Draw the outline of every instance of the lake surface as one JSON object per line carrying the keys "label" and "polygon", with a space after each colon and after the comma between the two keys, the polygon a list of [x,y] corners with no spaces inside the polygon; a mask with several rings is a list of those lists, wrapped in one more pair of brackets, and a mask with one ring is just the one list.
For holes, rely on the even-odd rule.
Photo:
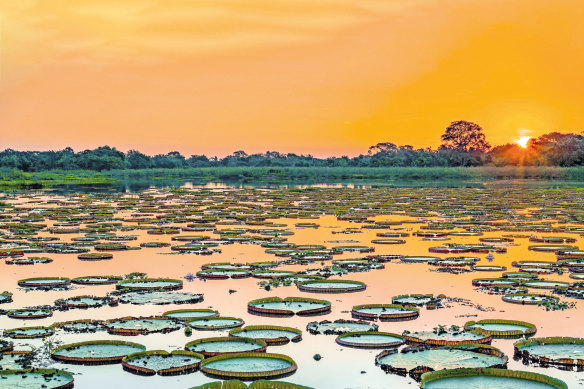
{"label": "lake surface", "polygon": [[[61,223],[80,224],[74,228],[91,229],[100,223],[112,223],[110,234],[137,236],[137,240],[123,242],[135,248],[148,241],[183,245],[170,238],[182,235],[201,235],[217,242],[223,237],[212,230],[246,228],[245,236],[266,239],[274,234],[261,234],[263,229],[293,232],[280,238],[298,245],[322,245],[328,248],[351,245],[374,247],[373,253],[345,252],[333,255],[333,259],[365,258],[369,255],[435,256],[442,258],[473,255],[480,258],[476,265],[504,266],[509,271],[520,271],[511,264],[515,261],[556,261],[555,252],[528,251],[529,236],[567,236],[577,239],[573,246],[584,249],[584,190],[578,188],[518,187],[427,188],[355,187],[329,186],[313,188],[239,188],[214,184],[174,194],[163,188],[147,188],[143,191],[118,193],[114,191],[12,193],[4,201],[14,207],[2,213],[0,250],[32,244],[31,237],[59,238],[51,243],[70,242],[91,232],[55,233],[49,231]],[[52,317],[36,320],[12,319],[0,314],[0,329],[34,326],[48,326],[54,323],[80,319],[110,320],[131,316],[137,317],[158,316],[169,310],[212,308],[222,316],[242,318],[246,325],[272,325],[294,327],[303,331],[301,342],[268,347],[267,352],[289,355],[298,365],[298,371],[283,380],[316,388],[414,388],[420,386],[413,379],[385,373],[375,363],[375,357],[381,350],[346,348],[335,343],[336,335],[312,335],[305,330],[310,321],[351,319],[351,307],[361,304],[390,304],[393,296],[415,294],[446,295],[442,309],[420,308],[420,317],[411,321],[377,322],[379,331],[393,333],[431,331],[439,325],[462,327],[469,320],[498,319],[527,321],[537,326],[537,337],[554,336],[584,337],[581,300],[559,296],[561,301],[575,304],[569,310],[547,310],[542,306],[505,303],[500,295],[484,293],[470,283],[475,278],[500,277],[504,271],[454,274],[440,271],[426,263],[384,262],[382,268],[332,276],[367,283],[366,291],[342,294],[302,292],[294,284],[265,287],[258,284],[270,281],[253,278],[216,280],[184,279],[188,273],[196,274],[204,264],[223,262],[239,264],[291,260],[265,252],[270,249],[253,242],[221,242],[209,256],[177,252],[168,247],[112,251],[113,259],[101,261],[80,261],[75,254],[37,253],[24,256],[45,256],[54,260],[51,264],[7,265],[0,259],[0,291],[13,292],[13,302],[0,305],[0,309],[15,309],[41,305],[53,305],[55,300],[83,295],[104,296],[115,291],[115,285],[72,285],[66,290],[26,290],[17,285],[18,280],[36,277],[122,276],[134,272],[144,272],[151,278],[182,279],[185,286],[180,291],[125,295],[118,306],[54,311]],[[121,365],[91,366],[73,365],[44,360],[41,366],[66,370],[74,374],[76,388],[126,387],[184,389],[214,380],[200,372],[172,377],[142,377],[124,371]],[[71,333],[58,330],[54,339],[65,344],[100,339],[129,341],[143,344],[147,350],[177,350],[196,339],[228,335],[228,330],[193,331],[190,337],[181,331],[134,336],[111,335],[104,331],[93,333]],[[331,301],[331,313],[317,316],[267,317],[249,314],[248,301],[267,297],[303,297]],[[537,372],[561,379],[572,388],[582,387],[584,373],[526,365],[513,359],[513,339],[496,339],[491,343],[509,356],[509,369]],[[494,253],[491,260],[488,252],[467,254],[437,254],[428,252],[429,248],[450,243],[479,244],[479,238],[500,238],[508,234],[524,235],[497,247],[506,249],[506,253]],[[417,231],[463,232],[483,229],[481,236],[449,236],[450,240],[437,242],[413,235]],[[379,232],[407,232],[406,244],[388,245],[371,243]],[[298,272],[332,265],[331,260],[303,263],[280,264],[276,270]],[[20,221],[46,226],[31,236],[7,224]],[[197,303],[157,305],[168,302],[167,296],[174,294],[188,300],[201,293],[205,299]],[[565,268],[563,274],[538,274],[542,280],[574,282]],[[17,349],[42,346],[42,339],[13,339]],[[154,234],[149,232],[165,227],[177,228],[177,234]],[[188,225],[212,225],[209,231],[189,231]],[[294,225],[303,222],[317,223],[319,228],[301,228]],[[529,289],[529,293],[552,294],[553,290]],[[323,357],[318,362],[312,358],[316,353]]]}

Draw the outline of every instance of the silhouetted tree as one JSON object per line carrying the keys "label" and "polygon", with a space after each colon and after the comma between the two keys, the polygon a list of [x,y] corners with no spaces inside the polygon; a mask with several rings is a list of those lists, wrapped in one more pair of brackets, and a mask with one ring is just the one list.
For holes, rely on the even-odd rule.
{"label": "silhouetted tree", "polygon": [[394,152],[398,150],[398,146],[390,142],[382,142],[369,147],[368,152],[369,155],[372,155],[377,154],[381,152],[388,153]]}
{"label": "silhouetted tree", "polygon": [[455,121],[448,126],[441,138],[443,142],[442,148],[453,149],[465,152],[487,152],[491,146],[487,141],[482,129],[478,124],[466,121]]}

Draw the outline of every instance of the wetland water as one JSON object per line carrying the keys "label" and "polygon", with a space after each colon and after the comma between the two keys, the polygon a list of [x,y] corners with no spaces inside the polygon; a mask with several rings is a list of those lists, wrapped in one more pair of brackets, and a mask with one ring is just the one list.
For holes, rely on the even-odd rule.
{"label": "wetland water", "polygon": [[[245,325],[274,325],[302,329],[302,341],[268,346],[267,352],[284,354],[295,360],[299,370],[282,380],[316,388],[410,388],[420,386],[413,378],[385,373],[374,361],[381,350],[343,347],[335,342],[336,335],[312,335],[305,330],[309,321],[351,319],[352,306],[364,304],[391,304],[394,296],[414,294],[446,295],[438,307],[421,307],[418,319],[404,321],[377,321],[378,331],[396,334],[433,331],[439,325],[463,327],[466,322],[487,319],[519,320],[535,324],[538,337],[583,337],[582,323],[584,319],[581,300],[562,295],[552,289],[528,288],[526,293],[554,295],[572,306],[564,310],[504,302],[499,294],[489,294],[472,285],[472,279],[501,277],[505,271],[450,273],[442,270],[470,270],[471,264],[450,267],[423,263],[407,263],[394,258],[377,266],[347,265],[309,274],[325,274],[340,279],[365,282],[366,290],[349,293],[301,292],[293,283],[265,289],[258,284],[269,280],[252,277],[236,279],[184,279],[188,273],[196,274],[204,264],[278,262],[253,269],[301,272],[333,265],[331,259],[336,260],[388,255],[479,258],[475,265],[505,266],[507,272],[521,270],[511,264],[518,261],[558,261],[555,251],[531,251],[528,247],[543,244],[530,242],[529,237],[569,236],[577,241],[568,245],[584,248],[583,189],[571,188],[365,188],[257,189],[221,187],[182,189],[178,194],[160,188],[130,193],[62,193],[48,192],[9,194],[3,201],[11,207],[2,209],[0,252],[66,242],[73,247],[114,254],[112,260],[80,261],[77,253],[55,253],[54,247],[45,246],[23,257],[49,256],[54,262],[20,265],[0,263],[0,290],[12,293],[12,302],[0,304],[2,311],[54,304],[55,300],[81,296],[106,296],[116,290],[116,284],[94,285],[71,284],[66,288],[45,290],[19,287],[18,280],[41,277],[123,276],[135,272],[147,273],[148,277],[183,280],[182,290],[135,292],[120,296],[120,304],[83,309],[54,310],[52,316],[33,320],[0,316],[0,330],[37,326],[82,319],[109,320],[131,317],[159,316],[170,310],[211,308],[222,316],[243,319]],[[52,360],[41,350],[32,365],[65,370],[73,374],[76,388],[188,388],[215,380],[198,371],[186,375],[145,377],[125,372],[120,364],[89,366],[68,364]],[[52,339],[65,344],[96,340],[117,340],[142,344],[149,350],[182,350],[187,343],[197,339],[226,336],[230,330],[193,330],[190,337],[182,330],[133,336],[113,335],[104,330],[93,333],[72,333],[57,329]],[[270,297],[299,297],[331,301],[331,312],[314,316],[262,316],[248,312],[248,301]],[[513,359],[513,339],[494,339],[491,343],[509,357],[508,369],[536,372],[563,380],[572,388],[583,387],[584,372],[544,368]],[[304,255],[319,258],[315,262],[267,253],[269,242],[296,245],[320,245]],[[138,250],[98,251],[76,239],[99,233],[91,243],[117,243],[136,248],[147,242],[165,243],[167,247],[143,247]],[[190,243],[171,239],[180,235],[202,236],[219,243],[202,250],[195,240],[192,251],[177,251],[170,248]],[[573,283],[568,266],[548,274],[533,273],[542,280]],[[378,233],[407,233],[402,244],[374,244]],[[431,253],[429,248],[451,244],[478,249],[483,252]],[[14,342],[15,350],[42,349],[43,340],[1,338]],[[499,238],[512,235],[513,242],[481,244],[480,238]],[[187,301],[198,301],[197,294],[203,294],[203,302],[175,304],[168,297],[175,294]],[[372,253],[349,249],[326,251],[341,246],[362,246],[375,249]],[[428,238],[414,235],[418,231],[437,232],[439,236]],[[480,230],[480,236],[447,233]],[[111,236],[134,235],[136,240],[117,239]],[[482,378],[457,380],[474,384]],[[298,227],[297,223],[314,223],[318,226]],[[312,358],[317,353],[323,357],[318,362]],[[291,305],[301,307],[306,303],[296,302]],[[493,252],[485,246],[507,252]],[[279,306],[266,301],[265,306]]]}

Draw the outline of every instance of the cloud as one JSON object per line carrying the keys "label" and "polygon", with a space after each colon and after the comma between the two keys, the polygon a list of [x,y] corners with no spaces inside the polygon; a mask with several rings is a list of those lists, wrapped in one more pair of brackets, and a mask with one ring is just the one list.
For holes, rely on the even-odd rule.
{"label": "cloud", "polygon": [[380,12],[388,12],[411,2],[380,0],[250,0],[202,0],[194,2],[175,0],[155,1],[133,0],[102,0],[98,2],[87,0],[35,1],[20,0],[4,2],[0,6],[0,16],[3,21],[4,60],[11,67],[23,64],[61,62],[66,59],[76,61],[89,58],[114,65],[126,61],[139,63],[141,56],[134,57],[136,53],[158,56],[175,55],[179,57],[212,55],[227,51],[269,48],[278,45],[304,44],[311,41],[317,43],[327,39],[333,39],[339,31],[377,18]]}
{"label": "cloud", "polygon": [[583,26],[575,8],[582,0],[557,0],[551,7],[548,0],[227,0],[100,0],[17,0],[0,2],[0,20],[2,32],[2,74],[0,94],[0,132],[5,143],[14,146],[36,144],[88,147],[98,144],[130,144],[156,152],[162,143],[180,144],[184,153],[235,149],[234,143],[248,151],[283,150],[309,152],[321,150],[357,153],[382,140],[424,146],[435,145],[445,125],[460,117],[483,125],[492,143],[506,143],[518,128],[530,128],[536,136],[547,128],[575,127],[583,120],[582,108]]}

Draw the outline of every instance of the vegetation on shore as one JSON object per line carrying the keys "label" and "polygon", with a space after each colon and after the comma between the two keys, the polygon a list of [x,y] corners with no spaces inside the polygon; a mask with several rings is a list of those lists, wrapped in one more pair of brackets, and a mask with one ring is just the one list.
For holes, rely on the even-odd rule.
{"label": "vegetation on shore", "polygon": [[573,167],[569,168],[555,167],[496,167],[492,166],[484,167],[248,167],[235,167],[180,168],[172,169],[113,170],[101,173],[105,176],[121,180],[145,178],[152,179],[181,179],[199,182],[240,182],[281,183],[298,181],[311,182],[353,182],[357,183],[372,182],[412,181],[422,180],[429,181],[463,180],[468,181],[483,180],[531,179],[554,180],[584,180],[584,167]]}
{"label": "vegetation on shore", "polygon": [[55,170],[40,172],[24,172],[16,170],[2,171],[0,178],[0,190],[29,189],[39,189],[67,185],[82,185],[111,184],[129,182],[143,182],[149,185],[157,182],[166,186],[179,186],[186,182],[201,184],[212,182],[239,184],[280,185],[287,184],[294,185],[328,183],[379,184],[387,184],[446,183],[450,182],[471,183],[481,183],[487,181],[510,180],[530,180],[576,182],[584,180],[584,167],[517,167],[513,166],[499,167],[488,166],[484,167],[252,167],[232,167],[181,168],[167,169],[142,169],[136,170],[124,169],[99,172],[88,170],[79,170],[71,171]]}
{"label": "vegetation on shore", "polygon": [[5,168],[0,170],[0,190],[27,189],[39,189],[63,185],[98,184],[108,184],[116,182],[116,179],[112,177],[107,177],[98,172],[87,170],[53,170],[37,172],[25,172],[15,169],[10,170]]}
{"label": "vegetation on shore", "polygon": [[[343,156],[320,158],[309,155],[285,154],[272,151],[250,155],[240,150],[222,158],[199,155],[193,155],[187,158],[176,151],[150,156],[135,150],[131,150],[125,153],[109,146],[104,146],[91,150],[75,152],[70,147],[57,151],[19,151],[8,149],[0,152],[0,169],[9,170],[15,169],[25,172],[39,172],[57,170],[73,171],[78,170],[106,171],[115,170],[210,168],[256,167],[261,168],[344,168],[438,167],[489,166],[584,166],[584,135],[554,132],[519,142],[492,147],[487,141],[481,127],[474,123],[463,121],[452,122],[444,132],[441,146],[436,149],[426,148],[417,150],[408,145],[397,145],[390,142],[384,142],[371,146],[365,154],[353,157]],[[63,173],[62,179],[67,179],[67,174]],[[73,173],[70,177],[78,177]]]}
{"label": "vegetation on shore", "polygon": [[488,180],[528,179],[574,181],[584,181],[584,135],[554,132],[513,144],[492,147],[487,141],[481,127],[474,123],[463,121],[451,122],[442,136],[442,145],[436,149],[415,149],[409,145],[399,146],[389,142],[379,143],[370,147],[367,153],[354,157],[343,156],[323,158],[289,153],[270,152],[249,155],[241,150],[222,158],[193,155],[187,158],[175,151],[150,157],[134,149],[125,153],[108,146],[76,152],[69,148],[58,151],[17,151],[9,149],[0,152],[0,189],[37,189],[59,185],[104,184],[139,182],[145,185],[154,180],[169,186],[175,186],[184,180],[196,183],[218,182],[266,185],[331,183],[384,184],[411,182],[442,183],[450,181],[477,183]]}

